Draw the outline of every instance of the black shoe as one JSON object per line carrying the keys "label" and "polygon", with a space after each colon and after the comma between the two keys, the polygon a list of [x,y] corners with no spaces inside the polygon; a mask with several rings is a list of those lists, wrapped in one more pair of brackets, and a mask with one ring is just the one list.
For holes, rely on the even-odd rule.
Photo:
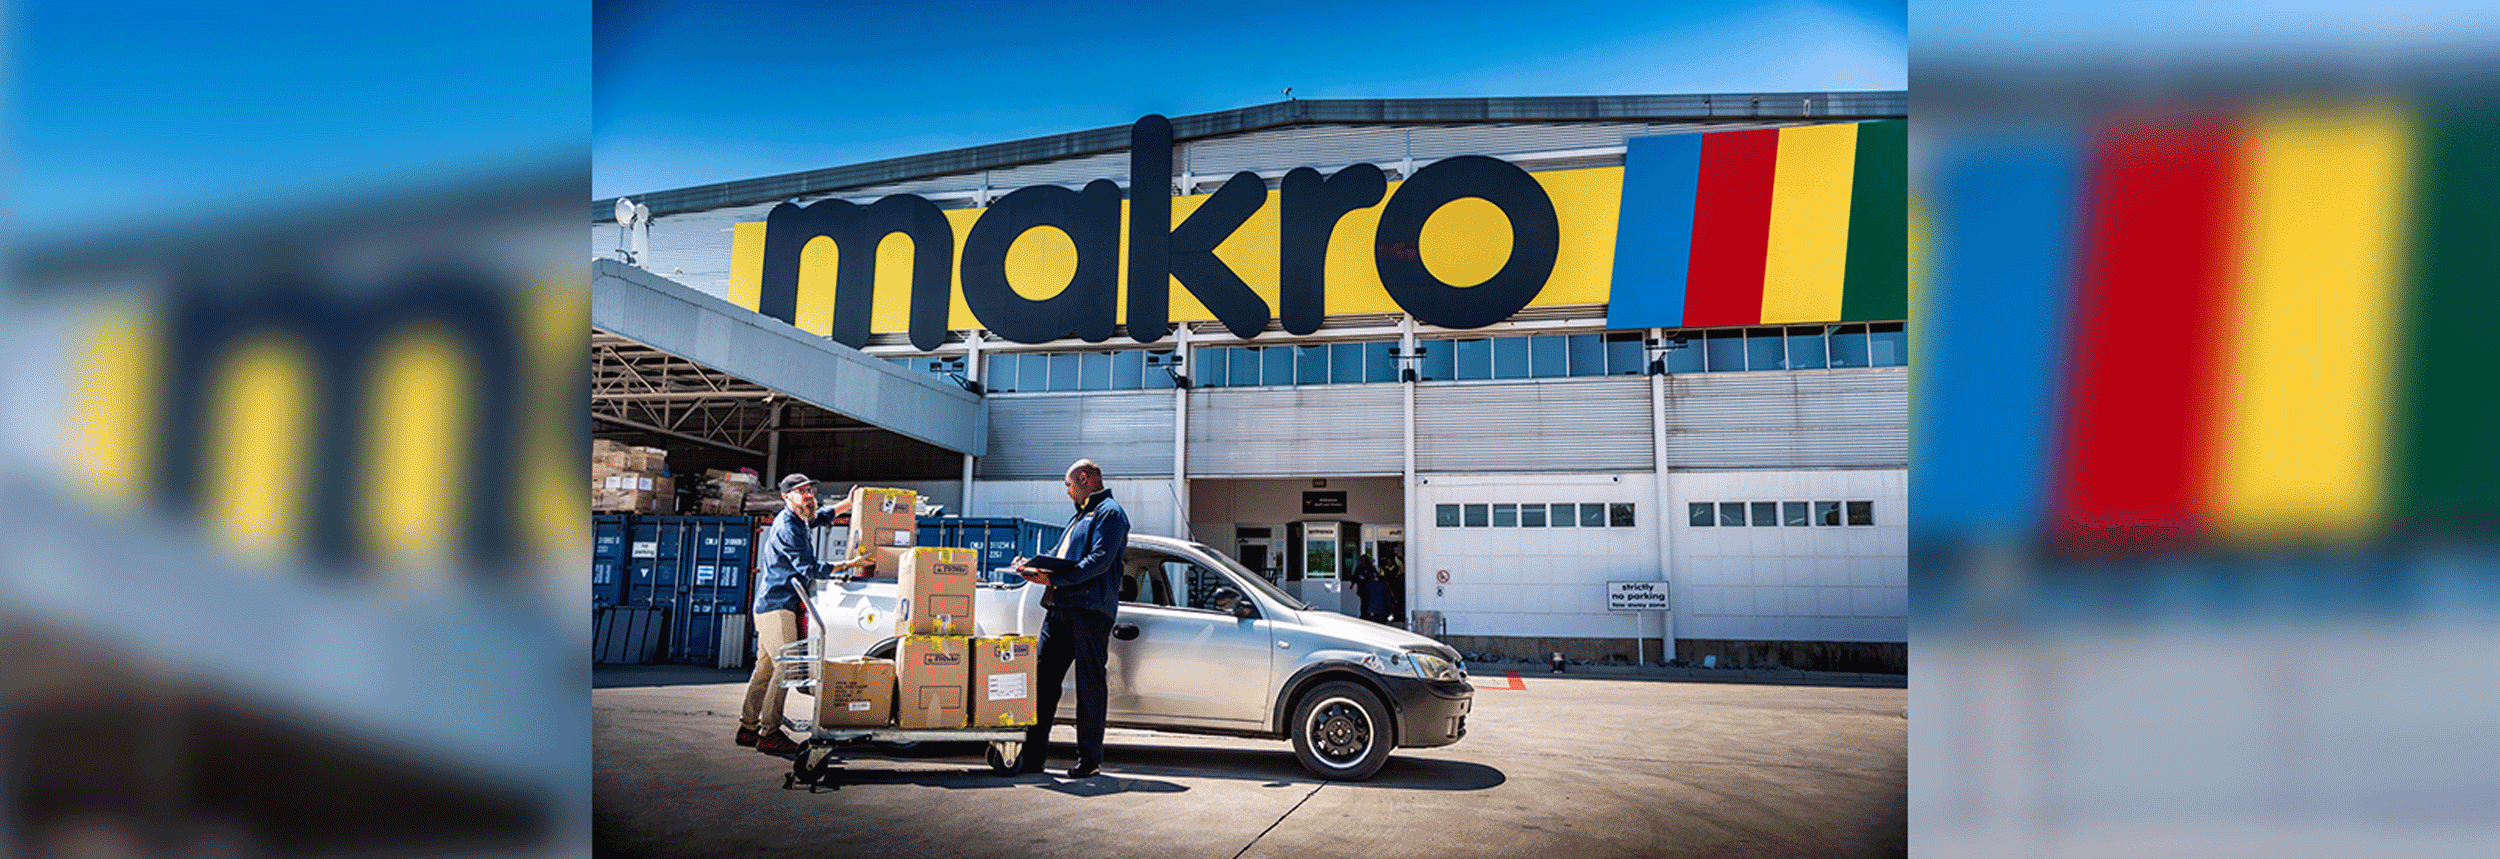
{"label": "black shoe", "polygon": [[748,747],[753,747],[757,745],[761,737],[760,733],[756,729],[740,727],[735,734],[734,741],[737,746]]}
{"label": "black shoe", "polygon": [[1073,779],[1090,778],[1100,773],[1100,762],[1086,762],[1078,765],[1068,770],[1067,777]]}

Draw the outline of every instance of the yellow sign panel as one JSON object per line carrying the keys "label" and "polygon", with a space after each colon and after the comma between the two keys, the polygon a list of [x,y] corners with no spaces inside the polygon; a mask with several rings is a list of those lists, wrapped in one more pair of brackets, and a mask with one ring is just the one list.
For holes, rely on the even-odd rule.
{"label": "yellow sign panel", "polygon": [[[1604,167],[1529,174],[1551,199],[1561,231],[1555,268],[1542,291],[1528,306],[1599,305],[1609,296],[1624,168]],[[1456,284],[1480,282],[1509,258],[1512,230],[1500,208],[1466,197],[1442,208],[1428,223],[1419,247],[1426,267]],[[1325,275],[1327,315],[1400,313],[1380,279],[1372,247],[1381,211],[1403,182],[1391,182],[1381,203],[1354,210],[1336,224],[1328,248]],[[1272,188],[1264,205],[1214,251],[1274,312],[1279,300],[1280,200]],[[1052,295],[1068,283],[1076,267],[1074,246],[1050,229],[1034,229],[1018,239],[1005,260],[1006,277],[1017,293],[1031,299]],[[901,333],[909,328],[909,273],[913,242],[899,232],[880,241],[870,318],[873,333]],[[839,254],[831,239],[818,238],[803,253],[797,292],[798,327],[814,333],[830,334]],[[751,310],[759,310],[766,223],[750,222],[735,225],[728,301]],[[948,329],[986,328],[970,313],[962,294],[961,250],[984,208],[944,211],[955,235]],[[1214,321],[1217,317],[1175,280],[1170,282],[1170,319],[1177,321]],[[1213,194],[1172,197],[1172,224],[1182,223]],[[1127,313],[1127,238],[1123,229],[1116,308],[1123,324]],[[1123,200],[1120,223],[1126,225],[1128,201]]]}

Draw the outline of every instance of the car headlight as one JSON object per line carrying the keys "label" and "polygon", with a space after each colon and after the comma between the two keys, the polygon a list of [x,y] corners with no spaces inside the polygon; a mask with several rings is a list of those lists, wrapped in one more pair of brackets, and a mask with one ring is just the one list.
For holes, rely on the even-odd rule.
{"label": "car headlight", "polygon": [[1459,667],[1451,661],[1432,654],[1420,652],[1409,652],[1404,655],[1417,676],[1423,679],[1439,681],[1456,681],[1462,679],[1463,675]]}

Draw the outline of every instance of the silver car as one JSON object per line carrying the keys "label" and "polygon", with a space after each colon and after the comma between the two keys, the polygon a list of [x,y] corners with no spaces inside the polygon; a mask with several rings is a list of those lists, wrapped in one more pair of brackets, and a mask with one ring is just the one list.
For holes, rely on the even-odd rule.
{"label": "silver car", "polygon": [[[1473,690],[1458,653],[1444,644],[1405,630],[1311,608],[1209,546],[1150,535],[1132,535],[1123,560],[1122,600],[1108,657],[1108,723],[1117,727],[1290,740],[1301,764],[1320,777],[1342,780],[1368,779],[1384,765],[1392,749],[1443,746],[1463,738]],[[897,583],[885,578],[821,582],[810,599],[826,625],[823,653],[892,656]],[[1017,580],[984,584],[976,594],[975,625],[977,635],[1039,634],[1042,624],[1041,589]],[[1074,721],[1073,685],[1063,688],[1058,721]]]}

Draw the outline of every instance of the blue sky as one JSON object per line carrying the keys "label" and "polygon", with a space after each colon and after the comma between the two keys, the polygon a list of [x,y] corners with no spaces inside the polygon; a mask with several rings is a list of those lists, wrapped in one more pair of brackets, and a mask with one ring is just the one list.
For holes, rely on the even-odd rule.
{"label": "blue sky", "polygon": [[21,0],[4,5],[6,90],[0,104],[7,126],[7,190],[0,207],[16,237],[106,230],[371,194],[410,185],[458,183],[467,174],[583,157],[588,144],[590,8],[581,3],[479,2],[372,3],[282,2],[229,6]]}
{"label": "blue sky", "polygon": [[593,198],[641,193],[1129,123],[1143,114],[1185,115],[1279,101],[1289,85],[1297,98],[1438,97],[1907,89],[1907,14],[1901,2],[1374,2],[1062,2],[963,2],[803,4],[599,3],[593,30]]}

